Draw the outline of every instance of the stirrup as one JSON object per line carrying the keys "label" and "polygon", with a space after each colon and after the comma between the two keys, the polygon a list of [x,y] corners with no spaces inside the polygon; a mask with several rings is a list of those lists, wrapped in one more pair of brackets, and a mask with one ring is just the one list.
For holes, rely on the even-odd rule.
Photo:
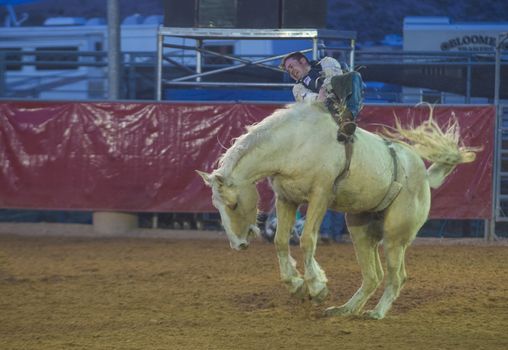
{"label": "stirrup", "polygon": [[355,122],[351,121],[347,121],[349,122],[344,122],[343,126],[342,124],[343,133],[347,135],[351,136],[355,133],[356,127],[357,127]]}
{"label": "stirrup", "polygon": [[338,142],[342,143],[346,143],[353,142],[353,138],[352,135],[349,135],[343,132],[339,131],[337,133],[337,138],[336,138]]}

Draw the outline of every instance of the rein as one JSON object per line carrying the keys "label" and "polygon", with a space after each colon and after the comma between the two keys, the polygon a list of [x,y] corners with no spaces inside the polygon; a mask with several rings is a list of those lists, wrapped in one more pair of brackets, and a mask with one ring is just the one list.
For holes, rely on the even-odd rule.
{"label": "rein", "polygon": [[345,148],[345,152],[346,160],[344,169],[340,172],[334,181],[333,188],[334,193],[338,192],[337,191],[338,183],[348,175],[352,156],[353,144],[352,142],[347,142],[344,144]]}

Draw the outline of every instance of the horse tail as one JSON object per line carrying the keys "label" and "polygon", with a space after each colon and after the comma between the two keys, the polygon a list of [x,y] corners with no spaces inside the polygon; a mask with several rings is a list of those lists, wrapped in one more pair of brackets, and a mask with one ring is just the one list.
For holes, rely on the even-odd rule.
{"label": "horse tail", "polygon": [[466,147],[460,140],[460,130],[458,122],[454,116],[443,130],[433,119],[432,107],[429,119],[417,127],[411,126],[408,128],[402,128],[400,121],[396,117],[396,124],[393,130],[384,130],[385,137],[393,141],[404,144],[413,150],[422,158],[432,163],[427,170],[429,183],[431,188],[435,188],[439,187],[458,164],[465,163],[469,163],[475,160],[477,152],[482,150],[482,147]]}

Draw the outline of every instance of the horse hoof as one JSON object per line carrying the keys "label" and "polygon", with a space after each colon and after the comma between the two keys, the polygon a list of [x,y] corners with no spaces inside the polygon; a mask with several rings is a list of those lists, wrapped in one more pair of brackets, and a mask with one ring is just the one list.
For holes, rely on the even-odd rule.
{"label": "horse hoof", "polygon": [[318,294],[312,297],[312,302],[316,304],[320,304],[325,300],[329,293],[329,291],[327,287],[325,286]]}
{"label": "horse hoof", "polygon": [[380,312],[374,310],[370,310],[366,312],[365,311],[365,315],[370,318],[373,319],[379,320],[384,318],[384,314],[383,316]]}
{"label": "horse hoof", "polygon": [[328,308],[324,311],[324,315],[328,317],[337,316],[344,316],[349,315],[352,313],[350,311],[342,306],[341,307],[337,307],[333,306]]}
{"label": "horse hoof", "polygon": [[306,299],[308,295],[308,292],[307,287],[303,280],[302,280],[300,285],[291,293],[295,298],[302,300]]}
{"label": "horse hoof", "polygon": [[344,312],[343,308],[339,307],[330,307],[326,309],[325,308],[324,315],[328,317],[342,315],[344,314]]}

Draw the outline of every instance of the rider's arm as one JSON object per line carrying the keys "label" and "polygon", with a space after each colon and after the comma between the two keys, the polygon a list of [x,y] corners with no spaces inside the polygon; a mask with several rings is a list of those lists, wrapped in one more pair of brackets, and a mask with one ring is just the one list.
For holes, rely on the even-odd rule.
{"label": "rider's arm", "polygon": [[301,102],[305,101],[308,102],[316,101],[318,97],[318,94],[313,92],[305,87],[304,85],[300,84],[295,84],[292,91],[296,101]]}
{"label": "rider's arm", "polygon": [[331,78],[335,76],[342,75],[343,73],[339,62],[335,59],[331,57],[324,57],[320,62],[325,78],[323,85],[327,92],[328,96],[333,96],[331,85]]}
{"label": "rider's arm", "polygon": [[335,59],[331,57],[324,57],[320,62],[320,64],[324,73],[325,77],[329,79],[330,78],[337,75],[342,75],[343,73],[339,62]]}

